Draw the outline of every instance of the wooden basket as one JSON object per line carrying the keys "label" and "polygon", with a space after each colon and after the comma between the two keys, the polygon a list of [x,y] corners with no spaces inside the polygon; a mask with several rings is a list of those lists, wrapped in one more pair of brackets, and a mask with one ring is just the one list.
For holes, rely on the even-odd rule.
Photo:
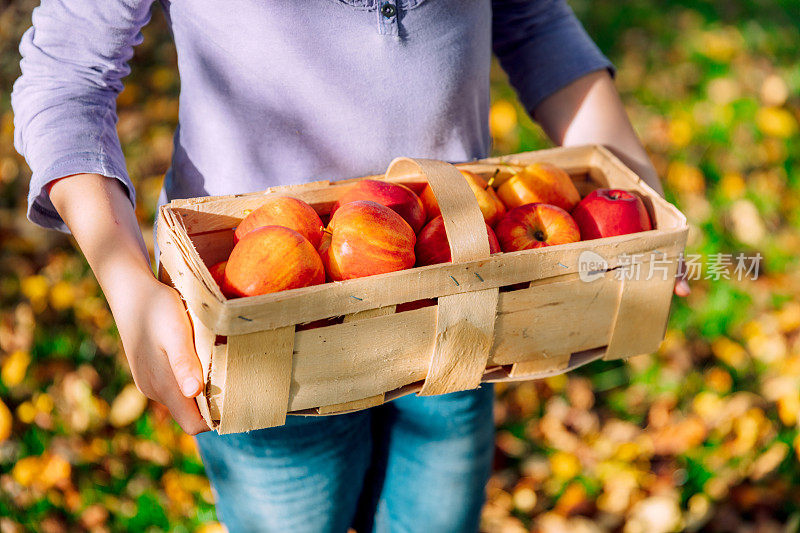
{"label": "wooden basket", "polygon": [[[568,171],[583,196],[598,186],[637,190],[644,199],[656,229],[647,232],[490,256],[483,220],[474,195],[460,173],[450,164],[431,160],[395,159],[384,176],[369,177],[403,183],[417,189],[428,181],[441,207],[454,262],[259,296],[226,300],[206,267],[227,258],[233,246],[233,230],[245,215],[270,196],[289,195],[312,204],[324,218],[342,191],[357,180],[325,181],[273,188],[261,193],[173,201],[159,209],[158,234],[163,279],[171,281],[185,299],[193,323],[196,350],[203,368],[206,387],[197,400],[206,422],[222,434],[282,425],[287,414],[334,414],[371,407],[411,392],[430,395],[477,388],[481,382],[534,379],[565,372],[599,358],[613,359],[655,351],[662,342],[668,318],[674,277],[688,233],[684,217],[603,147],[589,146],[522,153],[455,166],[484,175],[495,175],[497,185],[510,176],[509,166],[547,161]],[[324,327],[308,328],[304,324],[340,316]],[[435,298],[424,308],[407,303]]]}

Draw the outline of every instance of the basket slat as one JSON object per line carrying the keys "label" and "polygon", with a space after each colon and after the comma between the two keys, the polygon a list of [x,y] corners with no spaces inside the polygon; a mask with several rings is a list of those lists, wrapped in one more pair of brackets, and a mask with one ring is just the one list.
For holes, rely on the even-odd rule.
{"label": "basket slat", "polygon": [[224,389],[224,406],[218,431],[222,434],[240,432],[263,427],[271,427],[284,424],[288,408],[288,402],[292,370],[292,358],[295,330],[294,326],[290,326],[272,330],[229,337],[227,354],[226,385]]}

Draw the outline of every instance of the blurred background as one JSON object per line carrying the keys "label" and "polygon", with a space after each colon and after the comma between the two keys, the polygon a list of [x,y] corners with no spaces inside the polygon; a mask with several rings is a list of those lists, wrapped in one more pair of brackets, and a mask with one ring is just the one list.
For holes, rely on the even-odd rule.
{"label": "blurred background", "polygon": [[[573,373],[519,385],[498,387],[496,463],[482,520],[484,532],[593,532],[656,533],[674,531],[749,532],[792,532],[800,530],[800,269],[796,268],[800,244],[800,11],[792,0],[658,1],[574,0],[570,2],[594,38],[618,68],[617,83],[634,124],[665,181],[668,197],[687,214],[691,225],[688,253],[701,254],[705,262],[715,254],[762,253],[761,274],[757,280],[695,280],[691,297],[674,303],[671,324],[660,352],[623,361],[593,363]],[[210,490],[192,439],[182,434],[163,408],[144,399],[133,386],[109,310],[88,267],[67,236],[38,229],[24,219],[29,170],[13,148],[13,121],[8,92],[19,73],[17,43],[29,23],[34,0],[0,0],[0,431],[0,533],[23,531],[218,531]],[[162,14],[158,8],[132,63],[133,71],[119,100],[119,132],[139,197],[137,210],[146,239],[151,239],[154,206],[169,159],[178,109],[175,52]],[[549,143],[521,109],[499,68],[493,74],[491,124],[496,154],[548,147]]]}

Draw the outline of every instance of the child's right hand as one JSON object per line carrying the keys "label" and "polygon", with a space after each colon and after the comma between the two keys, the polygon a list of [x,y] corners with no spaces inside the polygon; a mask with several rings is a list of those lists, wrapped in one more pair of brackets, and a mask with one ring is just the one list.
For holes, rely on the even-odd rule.
{"label": "child's right hand", "polygon": [[146,396],[167,406],[173,417],[186,433],[195,434],[209,430],[193,398],[200,392],[203,378],[200,362],[195,351],[189,318],[177,291],[159,282],[152,273],[149,258],[131,202],[117,180],[96,174],[78,174],[55,181],[49,189],[50,199],[74,236],[100,284],[111,308],[136,385]]}
{"label": "child's right hand", "polygon": [[130,295],[122,306],[118,306],[113,312],[133,377],[138,389],[148,397],[166,406],[176,421],[185,432],[191,435],[210,430],[200,415],[194,398],[201,390],[203,378],[199,360],[195,352],[191,326],[186,310],[176,290],[158,281],[152,276],[144,278],[125,289]]}

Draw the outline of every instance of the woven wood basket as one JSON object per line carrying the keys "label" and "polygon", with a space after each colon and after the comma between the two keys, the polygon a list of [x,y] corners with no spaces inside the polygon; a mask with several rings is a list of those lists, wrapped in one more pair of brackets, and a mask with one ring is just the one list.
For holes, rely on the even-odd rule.
{"label": "woven wood basket", "polygon": [[[204,369],[205,389],[196,401],[207,423],[222,434],[282,425],[287,414],[326,415],[368,408],[410,393],[432,395],[476,388],[481,382],[527,380],[563,373],[597,359],[615,359],[655,351],[663,339],[670,308],[673,281],[687,235],[685,217],[601,146],[585,146],[524,153],[455,165],[501,182],[511,176],[510,166],[545,161],[567,170],[582,196],[598,186],[636,190],[644,199],[656,229],[647,232],[490,256],[483,218],[469,186],[455,167],[441,161],[401,158],[394,160],[384,176],[368,177],[406,184],[417,190],[427,181],[437,197],[445,222],[454,262],[259,296],[227,300],[209,274],[208,266],[226,259],[233,246],[233,231],[244,216],[272,195],[292,196],[310,203],[324,218],[340,194],[356,180],[326,181],[272,188],[260,193],[173,201],[159,209],[157,238],[160,250],[160,276],[177,288],[185,300],[193,323],[196,350]],[[302,326],[328,318],[325,327]]]}

